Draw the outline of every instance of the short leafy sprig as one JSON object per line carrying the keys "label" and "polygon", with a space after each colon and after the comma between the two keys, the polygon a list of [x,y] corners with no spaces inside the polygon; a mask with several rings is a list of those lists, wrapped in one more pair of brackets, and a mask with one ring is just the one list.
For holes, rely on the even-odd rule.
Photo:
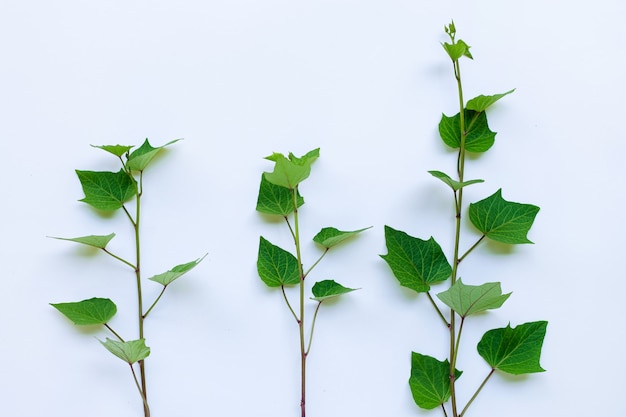
{"label": "short leafy sprig", "polygon": [[[449,187],[453,196],[455,235],[451,265],[436,239],[422,240],[385,225],[385,236],[388,253],[382,256],[401,285],[417,292],[425,294],[446,331],[449,341],[448,357],[443,361],[431,356],[413,352],[409,385],[416,404],[423,409],[441,408],[444,416],[462,417],[488,381],[498,371],[516,375],[544,371],[539,363],[547,322],[539,321],[490,330],[484,334],[477,347],[478,353],[490,367],[485,378],[465,404],[461,405],[456,389],[457,383],[462,374],[457,365],[464,325],[468,317],[502,306],[511,294],[502,294],[500,282],[490,282],[479,285],[464,284],[459,275],[459,266],[486,239],[510,245],[533,243],[526,237],[539,210],[537,206],[506,201],[499,190],[483,200],[469,204],[469,220],[477,231],[474,243],[466,249],[461,248],[461,233],[464,210],[463,191],[465,187],[484,182],[481,178],[468,180],[464,177],[467,153],[481,154],[488,151],[494,144],[496,133],[489,129],[485,109],[513,91],[488,96],[480,95],[464,103],[459,60],[464,57],[473,59],[470,48],[464,41],[456,39],[456,29],[453,22],[444,28],[450,40],[442,45],[451,59],[458,91],[459,113],[451,117],[443,115],[439,125],[440,137],[449,148],[458,149],[456,179],[440,170],[428,172]],[[433,297],[431,293],[431,285],[449,282],[449,288]]]}
{"label": "short leafy sprig", "polygon": [[[295,245],[295,255],[271,243],[263,237],[260,238],[257,266],[258,273],[261,279],[268,287],[280,288],[283,299],[298,327],[300,353],[301,385],[301,416],[306,417],[306,380],[307,358],[310,352],[315,327],[315,323],[320,307],[325,301],[355,290],[341,285],[333,280],[325,280],[317,282],[311,287],[312,299],[316,304],[309,329],[305,324],[305,280],[331,248],[367,229],[367,228],[351,231],[341,231],[332,227],[323,228],[312,240],[323,250],[318,259],[305,270],[302,255],[299,209],[305,202],[299,191],[299,184],[309,176],[312,164],[319,156],[319,148],[311,151],[301,157],[296,157],[290,153],[287,157],[277,152],[265,158],[275,163],[273,171],[263,173],[261,181],[256,210],[267,215],[283,217]],[[289,300],[286,288],[297,285],[298,291],[297,303]]]}
{"label": "short leafy sprig", "polygon": [[[178,141],[174,140],[160,147],[152,147],[147,139],[140,147],[131,152],[134,146],[116,145],[93,146],[114,155],[121,163],[121,169],[117,172],[76,171],[85,195],[81,201],[100,211],[111,212],[122,210],[133,229],[135,252],[133,261],[119,255],[109,248],[110,241],[115,237],[115,233],[104,235],[91,235],[73,238],[57,238],[97,248],[131,269],[134,273],[137,296],[137,311],[138,337],[133,340],[123,339],[109,323],[118,310],[116,304],[108,298],[92,298],[76,302],[55,303],[50,304],[78,326],[104,326],[115,338],[108,338],[100,343],[110,352],[129,365],[136,386],[142,400],[145,417],[150,416],[146,385],[145,359],[150,355],[150,349],[145,343],[144,321],[153,310],[171,283],[194,268],[203,258],[178,265],[167,271],[148,278],[162,286],[151,304],[145,310],[142,283],[142,276],[140,228],[142,210],[143,182],[144,172],[154,158],[163,148]],[[129,202],[134,199],[134,213],[128,208]],[[137,374],[135,363],[140,370]]]}

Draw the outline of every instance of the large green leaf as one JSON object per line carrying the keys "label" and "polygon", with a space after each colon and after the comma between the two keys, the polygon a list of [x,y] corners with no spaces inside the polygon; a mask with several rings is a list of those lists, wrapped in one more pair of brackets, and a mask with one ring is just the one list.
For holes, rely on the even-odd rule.
{"label": "large green leaf", "polygon": [[118,145],[90,145],[93,147],[101,149],[106,151],[118,157],[120,157],[128,153],[133,147],[134,146]]}
{"label": "large green leaf", "polygon": [[174,267],[168,271],[154,276],[148,279],[159,283],[165,286],[169,285],[171,283],[194,268],[204,259],[206,255],[202,257],[187,263],[178,265]]}
{"label": "large green leaf", "polygon": [[544,372],[539,363],[540,356],[547,325],[547,321],[538,321],[521,324],[513,329],[508,325],[504,328],[494,329],[485,333],[477,347],[479,353],[493,369],[497,369],[507,373],[516,375],[529,373]]}
{"label": "large green leaf", "polygon": [[[465,149],[470,152],[475,152],[479,153],[488,151],[494,143],[495,139],[496,133],[490,130],[488,125],[486,112],[478,112],[471,110],[465,110],[465,120],[466,130]],[[444,143],[448,146],[454,149],[460,148],[461,142],[460,113],[457,113],[455,116],[449,117],[444,114],[439,124],[439,133]]]}
{"label": "large green leaf", "polygon": [[129,155],[126,165],[127,168],[134,171],[143,171],[157,154],[164,148],[182,139],[173,140],[159,147],[155,147],[151,146],[147,138],[146,139],[143,144]]}
{"label": "large green leaf", "polygon": [[117,341],[106,338],[105,342],[100,341],[107,350],[125,362],[131,365],[136,362],[144,359],[148,357],[150,353],[150,348],[145,345],[145,339],[141,339],[121,342],[122,341]]}
{"label": "large green leaf", "polygon": [[336,297],[340,295],[354,291],[358,289],[347,288],[338,283],[333,280],[323,280],[314,284],[312,288],[312,292],[314,296],[312,299],[321,302],[328,299]]}
{"label": "large green leaf", "polygon": [[84,171],[76,170],[77,175],[81,183],[85,196],[81,201],[86,203],[97,209],[108,211],[113,211],[121,208],[123,204],[137,194],[137,188],[135,180],[121,169],[118,173],[106,172]]}
{"label": "large green leaf", "polygon": [[278,287],[284,285],[294,285],[300,283],[300,278],[297,259],[289,252],[273,244],[261,237],[260,240],[257,268],[258,273],[262,281],[269,287]]}
{"label": "large green leaf", "polygon": [[[450,364],[447,359],[443,362],[429,356],[412,352],[412,357],[411,374],[409,380],[409,384],[414,400],[419,407],[425,409],[433,409],[442,405],[450,398]],[[462,372],[455,369],[455,378],[457,379],[461,376]]]}
{"label": "large green leaf", "polygon": [[385,225],[385,237],[388,253],[381,256],[389,265],[394,275],[402,286],[412,289],[417,292],[426,292],[430,290],[429,284],[445,280],[450,276],[452,269],[445,256],[440,246],[432,237],[426,241],[412,236]]}
{"label": "large green leaf", "polygon": [[480,95],[468,101],[466,105],[466,110],[473,110],[479,112],[485,111],[489,107],[502,98],[509,94],[513,93],[515,90],[515,88],[504,93],[486,96],[487,95]]}
{"label": "large green leaf", "polygon": [[461,182],[454,180],[448,175],[440,171],[436,171],[427,171],[434,177],[439,179],[446,184],[455,191],[456,191],[466,186],[478,183],[485,182],[481,179],[470,180]]}
{"label": "large green leaf", "polygon": [[319,147],[298,158],[291,153],[286,157],[280,153],[275,153],[265,158],[275,162],[274,170],[271,172],[265,172],[264,175],[267,180],[272,183],[286,188],[293,189],[310,175],[311,164],[319,157]]}
{"label": "large green leaf", "polygon": [[539,210],[537,206],[506,201],[502,197],[501,188],[492,195],[476,203],[470,204],[469,211],[469,217],[472,224],[481,232],[490,239],[504,243],[511,244],[516,244],[533,243],[527,238],[527,234],[530,229]]}
{"label": "large green leaf", "polygon": [[438,298],[458,313],[462,317],[464,317],[491,309],[499,308],[511,294],[502,294],[500,283],[486,283],[480,286],[466,285],[459,278],[447,291],[437,294]]}
{"label": "large green leaf", "polygon": [[370,228],[372,226],[360,229],[353,231],[341,231],[333,227],[328,227],[324,228],[314,236],[313,241],[317,243],[326,248],[330,248]]}
{"label": "large green leaf", "polygon": [[77,325],[98,325],[107,323],[117,312],[116,306],[110,299],[102,298],[91,298],[79,302],[57,303],[51,305]]}
{"label": "large green leaf", "polygon": [[[293,191],[288,188],[274,184],[268,181],[264,174],[262,177],[257,202],[256,210],[263,213],[275,215],[286,216],[294,211],[294,204]],[[296,198],[296,204],[298,208],[304,204],[304,200],[297,191]]]}
{"label": "large green leaf", "polygon": [[108,235],[92,235],[73,238],[52,237],[55,239],[75,242],[90,246],[92,246],[103,250],[113,237],[115,237],[115,233],[112,233]]}

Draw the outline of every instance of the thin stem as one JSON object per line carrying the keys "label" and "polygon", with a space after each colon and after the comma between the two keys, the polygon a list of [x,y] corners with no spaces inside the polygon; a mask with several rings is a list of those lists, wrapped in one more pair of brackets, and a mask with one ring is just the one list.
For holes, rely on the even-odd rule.
{"label": "thin stem", "polygon": [[447,417],[448,415],[446,410],[444,404],[441,404],[442,412],[443,410],[444,417]]}
{"label": "thin stem", "polygon": [[115,335],[116,339],[117,337],[120,342],[125,342],[123,338],[108,325],[108,323],[104,323],[104,326]]}
{"label": "thin stem", "polygon": [[289,309],[297,323],[301,322],[300,321],[300,320],[293,309],[290,303],[286,294],[284,285],[281,285],[281,290],[285,301]]}
{"label": "thin stem", "polygon": [[459,327],[459,328],[456,339],[455,351],[454,362],[452,365],[452,369],[456,370],[456,362],[458,355],[460,344],[461,337],[464,323],[465,317],[461,317],[461,321]]}
{"label": "thin stem", "polygon": [[284,216],[284,218],[287,224],[293,239],[294,239],[294,245],[296,241],[296,236],[292,227],[287,216]]}
{"label": "thin stem", "polygon": [[438,307],[431,295],[430,292],[427,292],[426,294],[432,305],[444,323],[446,327],[450,327],[450,324],[444,316],[441,311]]}
{"label": "thin stem", "polygon": [[143,314],[143,319],[145,320],[149,314],[156,305],[163,295],[167,287],[167,285],[164,285],[162,290],[158,296],[146,312],[146,313]]}
{"label": "thin stem", "polygon": [[125,264],[130,267],[134,270],[136,269],[136,266],[122,258],[116,255],[109,251],[105,248],[102,248],[103,251],[109,255]]}
{"label": "thin stem", "polygon": [[306,278],[306,277],[322,259],[328,252],[330,248],[326,248],[325,250],[315,263],[303,274],[303,279]]}
{"label": "thin stem", "polygon": [[320,307],[323,301],[319,301],[317,306],[316,307],[312,320],[311,328],[309,336],[309,340],[307,348],[305,353],[307,356],[311,348],[315,326],[317,315]]}
{"label": "thin stem", "polygon": [[465,413],[469,407],[481,391],[495,371],[496,370],[492,368],[488,375],[486,377],[468,402],[459,415],[459,417],[462,417]]}
{"label": "thin stem", "polygon": [[458,259],[458,263],[462,262],[464,258],[472,252],[483,240],[483,239],[487,236],[483,234],[472,246]]}
{"label": "thin stem", "polygon": [[130,366],[134,381],[141,397],[142,397],[144,408],[144,413],[145,417],[150,417],[150,411],[145,392],[140,385],[135,372],[134,368],[131,363]]}

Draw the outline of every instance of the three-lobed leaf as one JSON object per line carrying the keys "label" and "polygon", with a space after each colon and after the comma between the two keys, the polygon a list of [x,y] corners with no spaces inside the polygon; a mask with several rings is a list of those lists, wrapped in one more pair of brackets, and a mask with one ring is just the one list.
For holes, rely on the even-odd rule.
{"label": "three-lobed leaf", "polygon": [[75,242],[94,247],[101,249],[104,249],[109,242],[115,237],[115,233],[112,233],[108,235],[92,235],[73,238],[52,237],[55,239]]}
{"label": "three-lobed leaf", "polygon": [[297,258],[289,252],[271,243],[262,237],[260,237],[260,241],[257,264],[257,271],[262,281],[269,287],[277,287],[285,285],[294,285],[300,283],[300,277]]}
{"label": "three-lobed leaf", "polygon": [[427,171],[434,177],[439,179],[446,184],[455,191],[457,191],[462,188],[466,186],[478,183],[485,182],[481,179],[470,180],[461,182],[454,180],[448,175],[440,171],[431,170],[433,171]]}
{"label": "three-lobed leaf", "polygon": [[50,304],[70,320],[76,325],[98,325],[107,323],[117,312],[117,307],[110,299],[104,298],[92,298],[77,302],[73,302]]}
{"label": "three-lobed leaf", "polygon": [[441,293],[437,294],[437,297],[448,306],[457,312],[462,317],[464,317],[491,309],[499,308],[508,298],[511,294],[502,294],[500,283],[487,283],[477,286],[469,285],[465,285],[460,278],[449,289]]}
{"label": "three-lobed leaf", "polygon": [[485,333],[477,347],[478,352],[493,369],[497,369],[507,373],[517,375],[545,371],[541,367],[539,361],[548,321],[538,321],[521,324],[513,329],[508,325],[504,328],[494,329]]}
{"label": "three-lobed leaf", "polygon": [[146,138],[143,144],[129,155],[126,165],[127,169],[134,171],[143,171],[149,164],[156,155],[164,148],[182,139],[173,140],[159,147],[153,147]]}
{"label": "three-lobed leaf", "polygon": [[430,290],[429,284],[446,280],[451,275],[452,269],[445,256],[440,246],[432,237],[428,240],[422,240],[385,225],[385,237],[388,253],[380,256],[386,261],[401,285],[417,292],[426,292]]}
{"label": "three-lobed leaf", "polygon": [[168,285],[197,266],[207,255],[190,262],[178,265],[167,271],[149,278],[148,279],[166,286]]}
{"label": "three-lobed leaf", "polygon": [[[411,367],[411,372],[409,380],[409,385],[415,402],[420,408],[427,409],[433,409],[442,405],[449,399],[451,394],[450,387],[450,364],[448,360],[440,361],[430,356],[412,352]],[[461,376],[462,372],[455,368],[455,378],[457,379]]]}
{"label": "three-lobed leaf", "polygon": [[321,302],[328,299],[337,297],[343,294],[358,290],[354,289],[345,287],[338,283],[333,280],[323,280],[314,284],[312,288],[312,292],[314,296],[312,299]]}
{"label": "three-lobed leaf", "polygon": [[492,195],[476,203],[470,204],[469,209],[469,217],[472,224],[481,232],[490,239],[507,244],[516,244],[533,243],[527,238],[527,234],[530,229],[539,210],[537,206],[512,202],[503,199],[501,188]]}
{"label": "three-lobed leaf", "polygon": [[149,356],[150,352],[150,348],[145,345],[145,339],[141,339],[129,341],[117,341],[107,338],[104,342],[100,341],[107,350],[125,362],[131,365],[138,361],[143,360]]}
{"label": "three-lobed leaf", "polygon": [[[495,141],[496,132],[490,130],[488,124],[486,113],[466,109],[464,113],[465,117],[466,132],[465,143],[465,151],[480,153],[485,152],[491,148]],[[460,148],[462,140],[461,134],[460,113],[450,117],[443,114],[439,126],[439,131],[441,138],[446,145],[454,149]]]}
{"label": "three-lobed leaf", "polygon": [[372,226],[352,231],[342,231],[337,229],[333,227],[327,227],[322,229],[314,236],[313,241],[324,247],[328,249],[370,228]]}
{"label": "three-lobed leaf", "polygon": [[480,95],[468,101],[466,105],[466,110],[473,110],[478,112],[482,112],[499,100],[507,95],[513,93],[516,89],[512,89],[504,93],[492,95]]}
{"label": "three-lobed leaf", "polygon": [[293,189],[297,187],[299,183],[306,179],[310,175],[311,165],[319,156],[319,147],[300,157],[296,157],[291,153],[286,157],[280,153],[275,153],[265,158],[276,163],[272,172],[266,172],[263,174],[268,181],[276,185],[284,187],[289,189]]}
{"label": "three-lobed leaf", "polygon": [[80,200],[99,210],[112,211],[122,208],[123,204],[137,194],[137,188],[136,181],[126,172],[123,169],[116,173],[110,172],[106,172],[86,171],[76,170],[77,175],[81,183],[82,188],[86,197]]}
{"label": "three-lobed leaf", "polygon": [[304,205],[304,200],[297,190],[296,192],[296,197],[294,202],[293,190],[285,187],[274,184],[267,180],[265,175],[262,175],[262,177],[257,202],[256,210],[263,213],[274,215],[286,216],[293,212],[295,208]]}

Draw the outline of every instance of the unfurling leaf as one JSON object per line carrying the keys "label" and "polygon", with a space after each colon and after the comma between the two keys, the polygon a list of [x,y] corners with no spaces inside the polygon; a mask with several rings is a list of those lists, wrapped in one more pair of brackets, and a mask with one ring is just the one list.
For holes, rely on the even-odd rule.
{"label": "unfurling leaf", "polygon": [[385,225],[385,237],[388,254],[381,256],[389,265],[394,275],[402,286],[412,289],[417,292],[426,292],[430,290],[429,284],[445,280],[450,276],[452,269],[439,245],[432,237],[426,241],[412,236]]}
{"label": "unfurling leaf", "polygon": [[116,173],[110,172],[106,172],[84,171],[76,170],[78,176],[82,186],[85,196],[81,201],[86,203],[99,210],[113,211],[121,208],[123,204],[137,194],[137,188],[135,180],[129,174],[122,170]]}
{"label": "unfurling leaf", "polygon": [[513,89],[501,94],[489,95],[491,96],[480,95],[468,101],[466,107],[467,110],[473,110],[479,112],[485,111],[489,107],[502,98],[509,94],[513,93],[516,89]]}
{"label": "unfurling leaf", "polygon": [[144,359],[148,357],[150,353],[150,348],[145,345],[145,339],[141,339],[121,342],[122,341],[117,341],[106,338],[105,342],[100,341],[107,350],[125,362],[131,365],[136,362]]}
{"label": "unfurling leaf", "polygon": [[442,172],[438,171],[427,171],[434,177],[439,179],[443,182],[449,186],[455,191],[456,191],[466,186],[478,183],[485,182],[481,179],[470,180],[461,182],[454,180],[448,175]]}
{"label": "unfurling leaf", "polygon": [[298,184],[307,178],[310,174],[311,165],[319,156],[319,147],[298,158],[291,153],[286,157],[280,153],[274,153],[264,159],[275,161],[274,170],[263,174],[270,183],[290,189],[296,188]]}
{"label": "unfurling leaf", "polygon": [[470,204],[469,211],[469,217],[472,224],[481,232],[490,239],[507,244],[516,244],[533,243],[527,239],[527,234],[530,229],[539,210],[539,207],[533,205],[510,202],[503,199],[501,188],[492,195],[476,203]]}
{"label": "unfurling leaf", "polygon": [[102,298],[91,298],[84,301],[50,304],[69,319],[76,325],[99,325],[107,323],[117,312],[116,306],[110,299]]}
{"label": "unfurling leaf", "polygon": [[262,281],[269,287],[278,287],[284,285],[294,285],[300,283],[300,278],[297,259],[289,252],[271,243],[262,237],[260,237],[259,251],[257,265],[257,271]]}
{"label": "unfurling leaf", "polygon": [[[420,408],[427,409],[433,409],[442,405],[450,398],[450,364],[448,360],[440,361],[432,357],[412,352],[412,357],[411,374],[409,380],[409,385],[415,402]],[[455,369],[455,378],[457,379],[461,376],[462,372]]]}
{"label": "unfurling leaf", "polygon": [[115,237],[115,233],[112,233],[108,235],[92,235],[80,237],[73,238],[69,238],[53,237],[55,239],[75,242],[90,246],[92,246],[103,250],[113,237]]}
{"label": "unfurling leaf", "polygon": [[159,147],[152,147],[147,138],[143,144],[129,155],[128,160],[126,166],[129,170],[138,171],[143,171],[149,164],[156,155],[164,148],[182,139],[173,140]]}
{"label": "unfurling leaf", "polygon": [[314,296],[312,299],[321,302],[327,299],[333,298],[346,293],[358,290],[354,289],[345,287],[338,283],[333,280],[323,280],[314,284],[312,288],[312,292]]}
{"label": "unfurling leaf", "polygon": [[169,285],[169,284],[194,268],[207,256],[206,255],[202,257],[187,263],[178,265],[174,267],[170,270],[164,273],[159,274],[154,276],[148,279],[157,282],[165,286]]}
{"label": "unfurling leaf", "polygon": [[479,353],[493,369],[497,369],[507,373],[517,375],[521,374],[541,372],[545,371],[539,364],[540,356],[547,325],[547,321],[538,321],[522,324],[512,329],[508,324],[505,328],[494,329],[485,333],[477,347]]}
{"label": "unfurling leaf", "polygon": [[448,306],[453,309],[462,317],[464,317],[491,309],[499,308],[511,294],[502,294],[500,283],[486,283],[480,286],[466,285],[459,278],[447,291],[437,294],[438,298]]}
{"label": "unfurling leaf", "polygon": [[457,61],[459,59],[463,56],[473,59],[473,57],[469,51],[470,47],[464,41],[460,40],[453,44],[447,43],[443,43],[443,46],[449,56],[453,61]]}
{"label": "unfurling leaf", "polygon": [[[487,117],[485,112],[478,112],[471,110],[465,110],[465,122],[466,128],[465,149],[470,152],[480,153],[485,152],[491,148],[495,140],[496,132],[491,131],[488,126]],[[460,148],[461,142],[460,113],[457,113],[455,116],[449,117],[444,114],[439,124],[439,133],[444,143],[448,146],[454,149]]]}
{"label": "unfurling leaf", "polygon": [[353,231],[341,231],[333,227],[323,228],[312,240],[317,243],[326,248],[330,248],[370,228],[372,226],[360,229]]}
{"label": "unfurling leaf", "polygon": [[[257,202],[256,210],[263,213],[275,215],[286,216],[294,211],[294,200],[293,191],[288,188],[274,184],[268,181],[264,174],[262,177]],[[299,207],[304,204],[304,200],[297,191],[295,203],[295,206]]]}
{"label": "unfurling leaf", "polygon": [[93,147],[101,149],[106,151],[118,157],[120,157],[128,153],[134,146],[118,145],[90,145]]}

